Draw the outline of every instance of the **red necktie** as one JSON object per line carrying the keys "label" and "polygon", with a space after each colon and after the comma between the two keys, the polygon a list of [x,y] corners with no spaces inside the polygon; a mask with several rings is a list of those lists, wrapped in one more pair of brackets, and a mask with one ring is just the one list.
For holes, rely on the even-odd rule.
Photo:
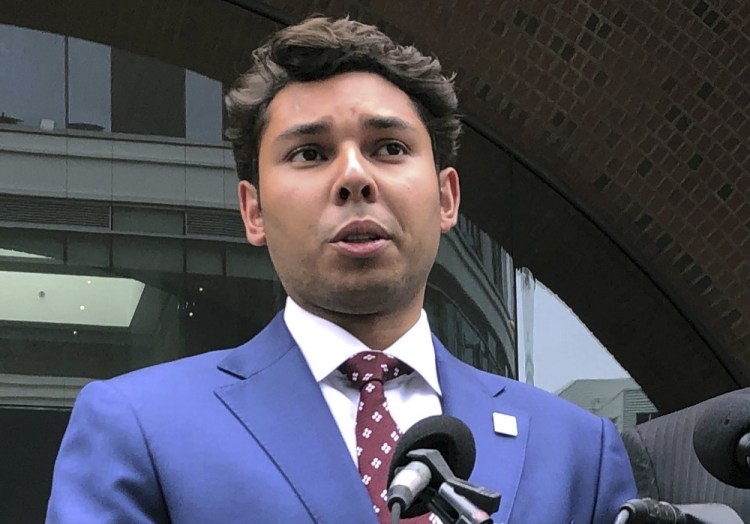
{"label": "red necktie", "polygon": [[[379,351],[366,351],[354,355],[339,368],[360,391],[360,397],[356,421],[356,451],[360,474],[373,502],[373,508],[381,524],[391,524],[391,515],[386,505],[387,479],[391,457],[401,434],[394,420],[390,414],[384,392],[383,382],[398,376],[411,373],[412,369],[397,359]],[[402,519],[403,524],[426,524],[430,522],[430,518],[427,515],[410,519]]]}

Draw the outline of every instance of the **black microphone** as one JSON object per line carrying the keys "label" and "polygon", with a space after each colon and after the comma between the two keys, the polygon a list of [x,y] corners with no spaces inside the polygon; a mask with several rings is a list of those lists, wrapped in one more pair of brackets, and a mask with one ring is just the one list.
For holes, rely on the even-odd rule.
{"label": "black microphone", "polygon": [[750,387],[718,396],[705,402],[705,408],[697,420],[693,432],[693,444],[695,452],[700,462],[706,470],[720,481],[735,487],[745,489],[750,488]]}
{"label": "black microphone", "polygon": [[397,503],[404,509],[402,516],[409,518],[428,513],[427,501],[419,500],[418,496],[428,487],[437,491],[442,483],[446,480],[422,462],[406,455],[421,450],[443,459],[452,474],[461,479],[467,479],[474,467],[476,456],[476,450],[473,435],[467,426],[457,418],[446,415],[438,415],[426,418],[418,422],[402,435],[394,451],[389,470],[388,479],[389,489],[387,493],[389,510]]}
{"label": "black microphone", "polygon": [[632,499],[626,502],[620,509],[615,524],[688,524],[688,520],[679,508],[668,503],[648,498],[642,499]]}
{"label": "black microphone", "polygon": [[632,499],[628,501],[621,507],[614,524],[742,524],[742,520],[733,509],[726,505],[714,503],[692,504],[675,505],[647,498],[642,499]]}

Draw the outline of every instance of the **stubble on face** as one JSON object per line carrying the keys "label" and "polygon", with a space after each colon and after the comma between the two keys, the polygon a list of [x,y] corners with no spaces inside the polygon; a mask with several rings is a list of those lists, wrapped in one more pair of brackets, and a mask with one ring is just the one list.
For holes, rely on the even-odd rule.
{"label": "stubble on face", "polygon": [[[431,266],[407,275],[380,276],[376,278],[352,278],[335,281],[311,275],[305,278],[296,278],[292,274],[288,278],[280,277],[289,295],[304,309],[343,328],[372,350],[383,350],[389,347],[417,322],[424,300],[426,277]],[[367,273],[369,267],[362,267],[363,274]],[[325,285],[315,285],[314,282],[325,282]]]}
{"label": "stubble on face", "polygon": [[426,278],[432,266],[418,267],[413,266],[411,271],[404,273],[379,265],[379,261],[367,260],[347,261],[346,268],[341,267],[335,272],[339,278],[328,277],[315,272],[301,274],[279,275],[282,282],[287,281],[285,287],[292,298],[302,306],[324,317],[340,315],[362,317],[364,318],[414,309],[416,303],[420,309],[423,301]]}

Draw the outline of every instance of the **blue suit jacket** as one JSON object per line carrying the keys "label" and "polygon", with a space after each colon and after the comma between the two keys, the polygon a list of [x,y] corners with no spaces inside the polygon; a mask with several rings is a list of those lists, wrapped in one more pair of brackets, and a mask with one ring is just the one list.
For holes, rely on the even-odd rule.
{"label": "blue suit jacket", "polygon": [[[71,524],[143,523],[270,524],[288,523],[377,524],[368,495],[326,403],[302,355],[279,314],[255,339],[235,349],[213,352],[141,370],[106,381],[89,383],[78,397],[56,462],[47,522]],[[619,504],[635,495],[635,486],[627,457],[613,425],[554,396],[512,380],[478,371],[455,358],[435,339],[437,369],[443,393],[443,411],[464,420],[476,438],[477,463],[470,480],[502,493],[501,509],[493,517],[496,523],[541,524],[612,524]],[[496,434],[493,428],[493,411],[516,416],[518,423],[518,437]]]}

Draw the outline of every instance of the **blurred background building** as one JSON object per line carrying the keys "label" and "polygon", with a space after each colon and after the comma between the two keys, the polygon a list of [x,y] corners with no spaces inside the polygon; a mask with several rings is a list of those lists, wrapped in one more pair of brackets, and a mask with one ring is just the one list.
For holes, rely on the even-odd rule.
{"label": "blurred background building", "polygon": [[629,377],[622,379],[583,379],[575,380],[558,392],[559,396],[579,405],[592,412],[613,422],[620,432],[650,420],[658,416],[657,410],[635,381]]}

